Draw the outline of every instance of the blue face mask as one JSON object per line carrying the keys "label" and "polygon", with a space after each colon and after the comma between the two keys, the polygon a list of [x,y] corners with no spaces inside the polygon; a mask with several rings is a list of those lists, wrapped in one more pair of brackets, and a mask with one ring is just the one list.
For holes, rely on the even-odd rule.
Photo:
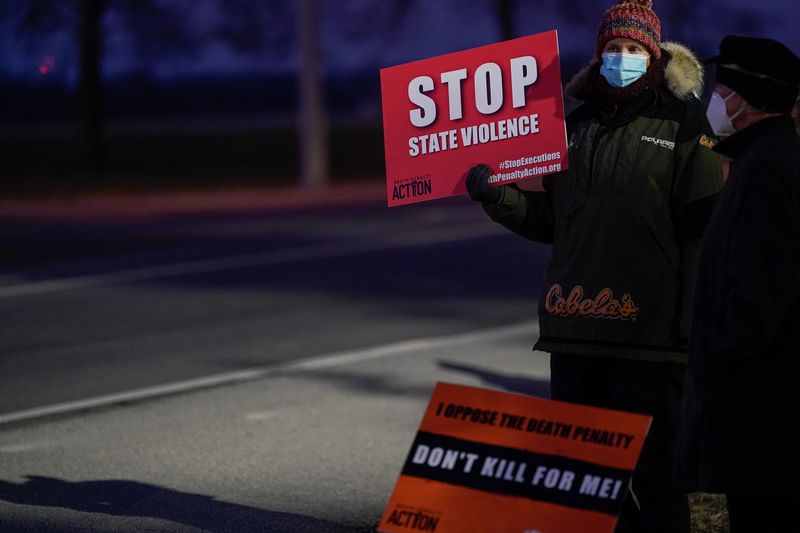
{"label": "blue face mask", "polygon": [[600,72],[605,78],[611,86],[619,88],[624,87],[636,81],[646,73],[647,69],[647,61],[648,57],[644,55],[620,53],[602,53],[603,63]]}

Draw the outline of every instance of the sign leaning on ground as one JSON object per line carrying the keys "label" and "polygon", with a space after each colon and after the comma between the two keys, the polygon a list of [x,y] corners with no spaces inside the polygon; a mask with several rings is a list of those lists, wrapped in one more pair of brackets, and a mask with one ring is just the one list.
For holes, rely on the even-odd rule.
{"label": "sign leaning on ground", "polygon": [[651,417],[445,383],[438,383],[431,399],[378,529],[386,533],[416,532],[461,533],[480,531],[530,533],[612,532],[623,504],[629,482],[651,422]]}
{"label": "sign leaning on ground", "polygon": [[558,48],[557,31],[543,33],[383,69],[381,79],[388,203],[390,207],[465,193],[464,176],[469,168],[482,161],[493,169],[492,183],[500,184],[541,177],[567,168],[567,150]]}

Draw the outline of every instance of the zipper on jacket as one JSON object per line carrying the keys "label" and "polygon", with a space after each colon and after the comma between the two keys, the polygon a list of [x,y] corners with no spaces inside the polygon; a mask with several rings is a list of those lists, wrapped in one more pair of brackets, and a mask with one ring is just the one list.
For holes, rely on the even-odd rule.
{"label": "zipper on jacket", "polygon": [[593,180],[596,155],[600,140],[607,132],[614,128],[613,124],[619,110],[618,104],[614,104],[611,113],[611,119],[608,124],[603,124],[602,120],[600,121],[600,125],[593,141],[590,157],[589,175],[587,181],[587,194],[590,192]]}
{"label": "zipper on jacket", "polygon": [[587,194],[591,191],[596,155],[599,147],[599,143],[602,137],[608,130],[606,126],[600,125],[596,134],[593,140],[590,157],[590,164],[587,182],[586,192]]}

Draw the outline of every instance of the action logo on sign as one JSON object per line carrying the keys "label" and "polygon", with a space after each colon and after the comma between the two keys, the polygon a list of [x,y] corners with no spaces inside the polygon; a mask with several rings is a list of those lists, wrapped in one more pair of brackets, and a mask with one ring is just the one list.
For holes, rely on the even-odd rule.
{"label": "action logo on sign", "polygon": [[439,516],[427,513],[411,508],[406,507],[399,505],[392,511],[387,519],[388,524],[415,531],[422,531],[435,532],[438,526]]}
{"label": "action logo on sign", "polygon": [[[464,173],[479,161],[487,164],[496,171],[491,181],[498,184],[534,178],[567,169],[566,141],[557,38],[555,30],[526,37],[381,70],[388,205],[394,206],[465,193]],[[515,161],[530,161],[511,170],[507,163]]]}

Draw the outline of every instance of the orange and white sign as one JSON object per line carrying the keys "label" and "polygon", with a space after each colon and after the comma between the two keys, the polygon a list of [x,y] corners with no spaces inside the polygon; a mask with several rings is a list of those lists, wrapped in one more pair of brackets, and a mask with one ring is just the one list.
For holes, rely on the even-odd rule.
{"label": "orange and white sign", "polygon": [[436,387],[378,530],[387,533],[424,532],[449,533],[495,532],[512,533],[612,533],[621,510],[629,482],[651,422],[652,417],[439,382]]}

